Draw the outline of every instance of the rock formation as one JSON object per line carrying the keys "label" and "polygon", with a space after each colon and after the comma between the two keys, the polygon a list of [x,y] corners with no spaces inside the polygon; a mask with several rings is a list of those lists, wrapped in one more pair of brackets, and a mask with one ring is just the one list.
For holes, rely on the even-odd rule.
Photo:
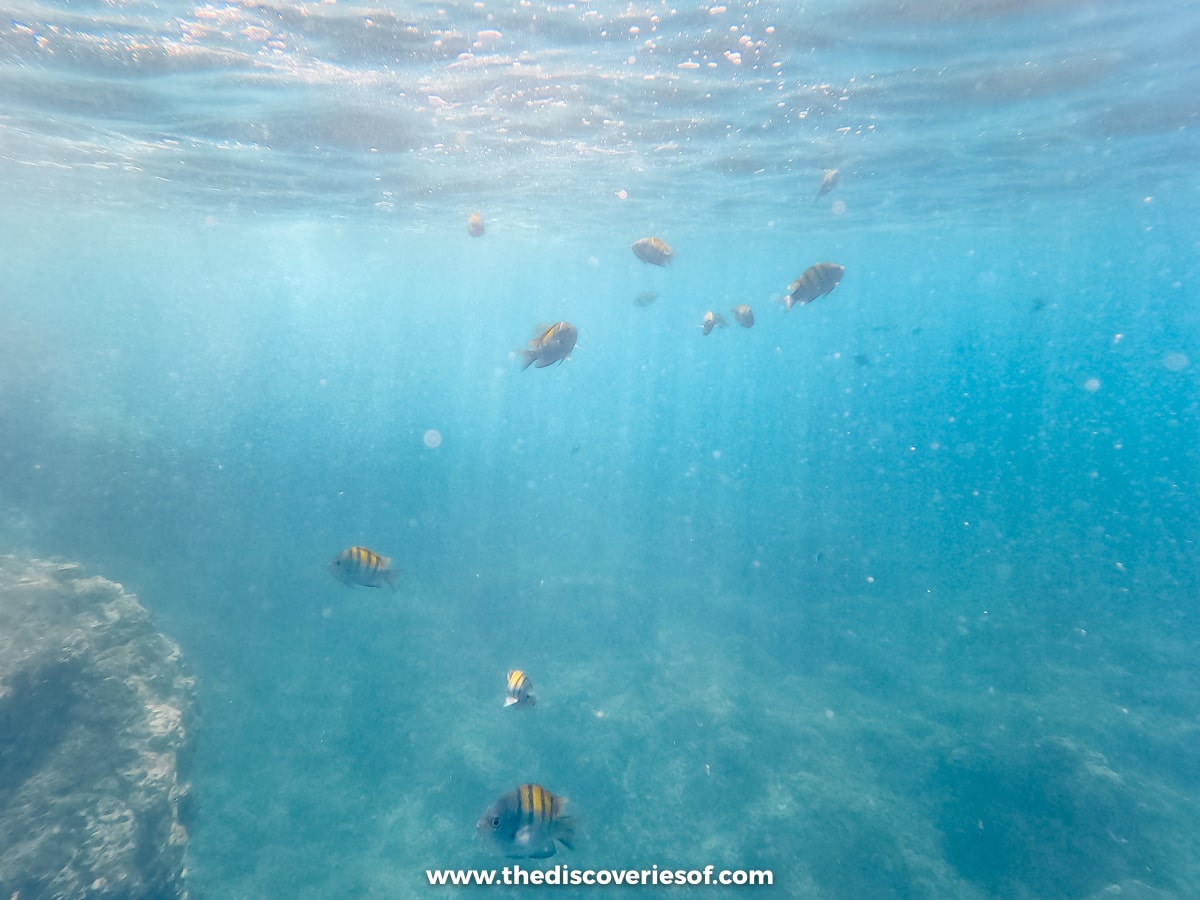
{"label": "rock formation", "polygon": [[153,628],[148,612],[119,585],[99,577],[82,577],[77,566],[0,556],[0,898],[186,898],[184,859],[188,835],[180,817],[190,789],[178,773],[192,721],[194,683],[183,667],[178,646]]}

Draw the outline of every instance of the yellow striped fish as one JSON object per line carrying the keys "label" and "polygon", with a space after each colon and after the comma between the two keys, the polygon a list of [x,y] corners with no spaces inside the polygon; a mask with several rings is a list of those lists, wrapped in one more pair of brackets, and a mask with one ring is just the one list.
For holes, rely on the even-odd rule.
{"label": "yellow striped fish", "polygon": [[673,260],[673,249],[662,239],[655,237],[647,237],[637,240],[632,244],[631,249],[638,259],[644,262],[662,267],[666,266]]}
{"label": "yellow striped fish", "polygon": [[536,698],[533,692],[532,684],[525,673],[520,670],[512,670],[508,672],[507,685],[507,694],[504,705],[506,708],[513,705],[526,705],[531,706],[536,703]]}
{"label": "yellow striped fish", "polygon": [[484,811],[477,824],[477,832],[481,835],[490,836],[509,857],[542,859],[555,855],[557,841],[574,850],[574,825],[570,817],[561,815],[567,801],[537,784],[524,784],[500,797]]}
{"label": "yellow striped fish", "polygon": [[825,169],[822,180],[815,198],[817,200],[829,193],[837,186],[840,174],[838,169]]}
{"label": "yellow striped fish", "polygon": [[841,265],[830,263],[818,263],[805,270],[788,288],[789,293],[783,301],[789,311],[795,304],[804,305],[828,294],[840,283],[845,271]]}
{"label": "yellow striped fish", "polygon": [[526,369],[532,364],[539,368],[545,367],[556,362],[560,363],[569,357],[577,342],[578,332],[574,325],[564,320],[549,326],[539,325],[534,338],[528,342],[530,349],[518,351],[523,355],[524,361],[522,368]]}
{"label": "yellow striped fish", "polygon": [[704,335],[708,335],[716,327],[726,328],[726,323],[722,315],[716,314],[710,310],[705,313],[701,326]]}
{"label": "yellow striped fish", "polygon": [[369,549],[358,545],[344,550],[331,561],[328,568],[333,577],[349,586],[361,585],[371,587],[380,587],[385,583],[394,590],[394,578],[398,570],[391,568],[391,559],[380,555]]}

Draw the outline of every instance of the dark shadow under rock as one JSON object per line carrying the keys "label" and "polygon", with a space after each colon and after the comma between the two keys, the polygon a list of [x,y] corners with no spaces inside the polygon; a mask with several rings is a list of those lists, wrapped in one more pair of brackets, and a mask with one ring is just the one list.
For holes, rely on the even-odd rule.
{"label": "dark shadow under rock", "polygon": [[186,898],[184,858],[188,836],[180,815],[190,789],[178,771],[187,752],[195,683],[183,667],[178,646],[155,630],[145,609],[119,585],[99,577],[81,578],[75,566],[0,556],[0,896],[56,898]]}

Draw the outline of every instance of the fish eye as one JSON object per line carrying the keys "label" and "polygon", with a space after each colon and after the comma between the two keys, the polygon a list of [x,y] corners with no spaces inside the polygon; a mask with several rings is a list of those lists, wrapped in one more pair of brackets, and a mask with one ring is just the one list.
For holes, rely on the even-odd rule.
{"label": "fish eye", "polygon": [[500,825],[500,821],[501,821],[499,816],[492,816],[489,821],[490,826],[494,829],[497,829]]}

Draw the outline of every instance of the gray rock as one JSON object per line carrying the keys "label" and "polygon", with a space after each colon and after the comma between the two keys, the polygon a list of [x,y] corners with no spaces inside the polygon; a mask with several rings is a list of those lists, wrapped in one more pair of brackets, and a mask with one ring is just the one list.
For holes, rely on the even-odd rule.
{"label": "gray rock", "polygon": [[186,754],[193,715],[194,680],[185,671],[177,645],[154,629],[147,611],[119,585],[99,577],[83,578],[77,566],[0,556],[0,898],[187,898],[184,857],[188,836],[180,815],[190,792],[178,769]]}

